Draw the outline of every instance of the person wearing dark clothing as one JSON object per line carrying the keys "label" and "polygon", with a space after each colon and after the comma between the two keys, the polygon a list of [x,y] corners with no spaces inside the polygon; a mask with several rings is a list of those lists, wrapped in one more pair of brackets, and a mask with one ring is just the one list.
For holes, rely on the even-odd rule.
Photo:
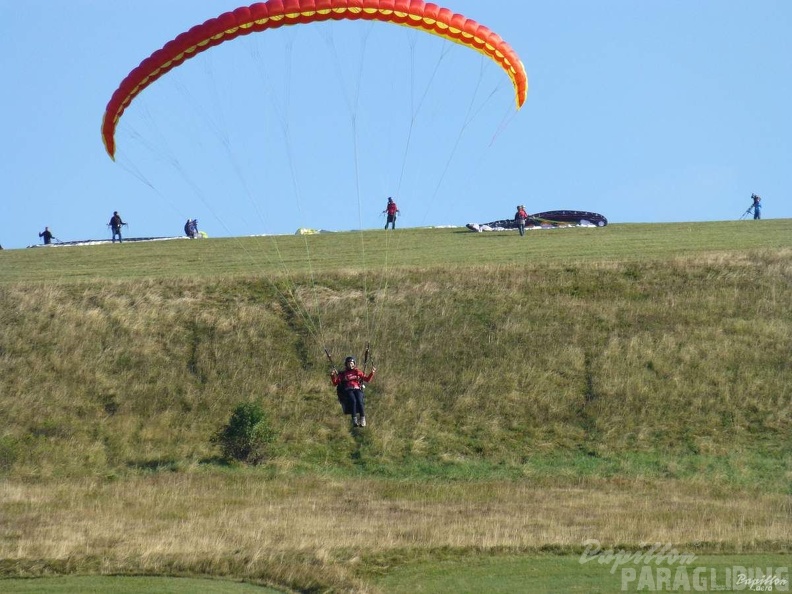
{"label": "person wearing dark clothing", "polygon": [[46,226],[44,231],[39,233],[39,237],[42,238],[45,245],[49,245],[54,237],[48,227],[47,228]]}
{"label": "person wearing dark clothing", "polygon": [[526,222],[529,216],[522,204],[517,207],[517,211],[515,215],[514,220],[516,222],[521,236],[524,236],[525,232],[525,228]]}
{"label": "person wearing dark clothing", "polygon": [[753,205],[752,205],[754,213],[754,220],[761,220],[761,197],[755,194],[752,194]]}
{"label": "person wearing dark clothing", "polygon": [[184,231],[186,236],[193,239],[198,237],[198,223],[197,219],[188,219],[184,227]]}
{"label": "person wearing dark clothing", "polygon": [[385,227],[386,231],[388,229],[388,225],[391,225],[391,229],[395,231],[395,224],[397,215],[400,211],[398,209],[396,204],[390,196],[388,200],[385,212],[387,216]]}
{"label": "person wearing dark clothing", "polygon": [[125,224],[122,220],[120,216],[117,211],[114,211],[113,215],[110,220],[109,225],[111,227],[112,235],[112,241],[114,244],[117,236],[120,244],[122,242],[121,227]]}
{"label": "person wearing dark clothing", "polygon": [[364,405],[363,382],[370,382],[373,378],[377,369],[373,366],[371,372],[367,375],[362,371],[356,367],[356,361],[354,357],[350,356],[345,359],[345,368],[339,372],[335,369],[331,372],[331,380],[334,386],[341,386],[346,393],[347,399],[352,420],[352,427],[366,427],[366,422]]}

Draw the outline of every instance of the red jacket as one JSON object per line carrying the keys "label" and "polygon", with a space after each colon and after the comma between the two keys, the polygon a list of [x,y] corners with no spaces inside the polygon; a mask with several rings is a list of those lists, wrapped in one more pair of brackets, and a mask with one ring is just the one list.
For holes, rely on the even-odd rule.
{"label": "red jacket", "polygon": [[370,382],[374,375],[373,370],[370,374],[366,375],[358,368],[354,368],[352,369],[345,369],[339,372],[331,374],[331,379],[334,386],[336,386],[342,383],[344,389],[361,389],[361,382]]}
{"label": "red jacket", "polygon": [[389,215],[393,215],[395,214],[399,211],[395,202],[389,202],[386,207],[386,213]]}

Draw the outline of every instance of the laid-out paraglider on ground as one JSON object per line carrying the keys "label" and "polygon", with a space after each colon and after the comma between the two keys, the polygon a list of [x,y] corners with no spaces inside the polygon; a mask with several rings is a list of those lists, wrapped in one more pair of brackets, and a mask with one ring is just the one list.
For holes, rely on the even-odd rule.
{"label": "laid-out paraglider on ground", "polygon": [[[555,210],[542,212],[528,215],[525,225],[525,229],[547,229],[569,227],[605,227],[608,223],[607,218],[601,214],[587,211],[569,210]],[[465,226],[473,232],[516,230],[520,227],[517,218],[497,220],[485,223],[469,223]]]}

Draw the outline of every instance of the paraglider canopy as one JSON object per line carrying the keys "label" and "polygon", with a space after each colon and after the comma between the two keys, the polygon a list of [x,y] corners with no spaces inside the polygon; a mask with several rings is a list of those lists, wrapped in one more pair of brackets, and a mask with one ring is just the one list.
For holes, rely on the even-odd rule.
{"label": "paraglider canopy", "polygon": [[210,48],[240,36],[285,26],[332,20],[369,20],[396,24],[425,31],[479,51],[498,63],[513,82],[517,107],[521,107],[526,100],[528,84],[524,66],[515,51],[498,35],[483,25],[450,10],[421,0],[270,0],[222,14],[181,34],[150,55],[126,76],[110,99],[103,118],[102,136],[108,155],[115,160],[115,131],[121,116],[136,96],[156,80],[188,59]]}

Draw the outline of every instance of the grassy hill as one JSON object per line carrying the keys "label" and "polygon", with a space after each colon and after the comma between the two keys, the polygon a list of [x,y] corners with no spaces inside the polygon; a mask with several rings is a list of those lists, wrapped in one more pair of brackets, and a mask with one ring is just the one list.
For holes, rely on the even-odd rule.
{"label": "grassy hill", "polygon": [[[1,557],[29,572],[42,561],[63,571],[107,570],[224,575],[308,588],[367,589],[366,573],[390,555],[412,558],[436,551],[578,549],[586,535],[615,543],[706,543],[711,550],[788,550],[792,375],[792,220],[633,226],[512,233],[473,233],[457,229],[425,229],[269,238],[223,239],[0,251],[0,473],[5,494],[0,509],[11,521],[0,539]],[[267,459],[258,467],[227,466],[210,438],[245,400],[262,404],[276,434]],[[379,374],[367,391],[368,429],[352,433],[335,400],[323,347],[340,362],[348,352],[359,355],[368,341]],[[342,529],[360,515],[371,528]]]}

